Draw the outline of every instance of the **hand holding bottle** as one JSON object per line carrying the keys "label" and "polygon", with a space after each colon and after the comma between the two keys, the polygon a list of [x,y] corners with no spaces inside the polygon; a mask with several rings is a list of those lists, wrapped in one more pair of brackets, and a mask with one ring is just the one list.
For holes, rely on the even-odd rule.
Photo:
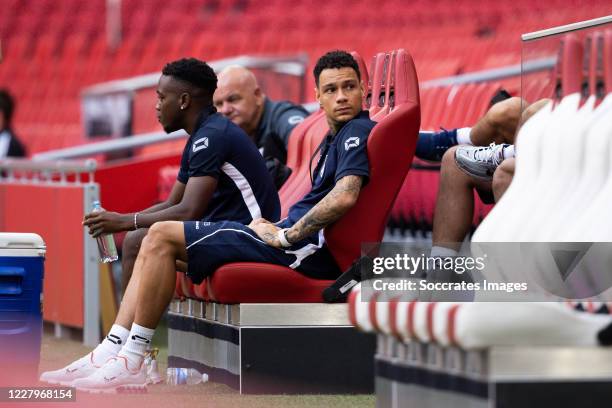
{"label": "hand holding bottle", "polygon": [[83,225],[89,227],[89,232],[92,237],[96,238],[103,234],[125,231],[132,229],[133,222],[131,218],[119,213],[107,211],[100,207],[98,211],[94,208],[92,212],[84,216]]}
{"label": "hand holding bottle", "polygon": [[[100,262],[107,263],[115,261],[118,259],[118,255],[113,235],[111,234],[103,234],[94,229],[95,236],[92,232],[92,228],[90,225],[90,232],[96,239],[100,255]],[[97,214],[104,212],[104,210],[101,206],[99,201],[95,201],[93,204],[93,209],[91,213],[85,216],[85,218],[90,217],[90,219],[94,219]],[[87,225],[85,221],[82,224]]]}

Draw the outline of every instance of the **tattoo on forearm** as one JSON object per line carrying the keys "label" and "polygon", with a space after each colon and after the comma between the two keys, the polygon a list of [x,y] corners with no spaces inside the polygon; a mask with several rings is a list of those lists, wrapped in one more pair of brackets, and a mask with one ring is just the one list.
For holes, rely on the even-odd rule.
{"label": "tattoo on forearm", "polygon": [[349,210],[351,206],[346,206],[339,203],[340,199],[344,198],[348,195],[355,200],[359,194],[363,179],[359,176],[346,176],[339,180],[331,191],[288,231],[287,238],[292,242],[296,242],[318,231],[337,220]]}
{"label": "tattoo on forearm", "polygon": [[262,235],[262,237],[265,242],[269,242],[273,241],[276,237],[275,234],[273,234],[269,232],[264,232]]}

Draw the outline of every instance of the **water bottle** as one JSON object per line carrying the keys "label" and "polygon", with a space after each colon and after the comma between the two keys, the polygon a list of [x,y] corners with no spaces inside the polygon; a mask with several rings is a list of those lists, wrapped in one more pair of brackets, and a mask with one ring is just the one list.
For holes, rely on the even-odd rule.
{"label": "water bottle", "polygon": [[200,374],[196,369],[190,368],[185,368],[169,367],[167,370],[166,384],[171,385],[194,385],[207,382],[208,380],[208,375],[204,373],[205,374]]}
{"label": "water bottle", "polygon": [[[100,256],[100,261],[104,263],[109,263],[118,260],[118,255],[113,235],[111,234],[104,234],[96,238]],[[100,212],[105,210],[101,206],[99,201],[94,201],[92,213]]]}

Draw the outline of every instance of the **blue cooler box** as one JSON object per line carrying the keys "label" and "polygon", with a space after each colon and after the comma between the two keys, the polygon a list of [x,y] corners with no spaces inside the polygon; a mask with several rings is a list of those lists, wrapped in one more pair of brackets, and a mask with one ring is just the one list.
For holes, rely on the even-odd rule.
{"label": "blue cooler box", "polygon": [[40,353],[42,330],[41,296],[44,271],[44,259],[46,248],[43,240],[39,235],[28,233],[0,233],[0,387],[10,385],[26,385],[36,382]]}

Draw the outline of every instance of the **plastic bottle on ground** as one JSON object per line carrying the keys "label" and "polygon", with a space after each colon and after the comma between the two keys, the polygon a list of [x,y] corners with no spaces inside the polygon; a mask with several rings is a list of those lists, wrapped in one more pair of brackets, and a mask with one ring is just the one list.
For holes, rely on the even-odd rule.
{"label": "plastic bottle on ground", "polygon": [[171,385],[181,385],[185,384],[190,385],[194,385],[207,382],[208,380],[208,375],[199,373],[196,369],[190,368],[184,368],[170,367],[167,369],[166,384]]}

